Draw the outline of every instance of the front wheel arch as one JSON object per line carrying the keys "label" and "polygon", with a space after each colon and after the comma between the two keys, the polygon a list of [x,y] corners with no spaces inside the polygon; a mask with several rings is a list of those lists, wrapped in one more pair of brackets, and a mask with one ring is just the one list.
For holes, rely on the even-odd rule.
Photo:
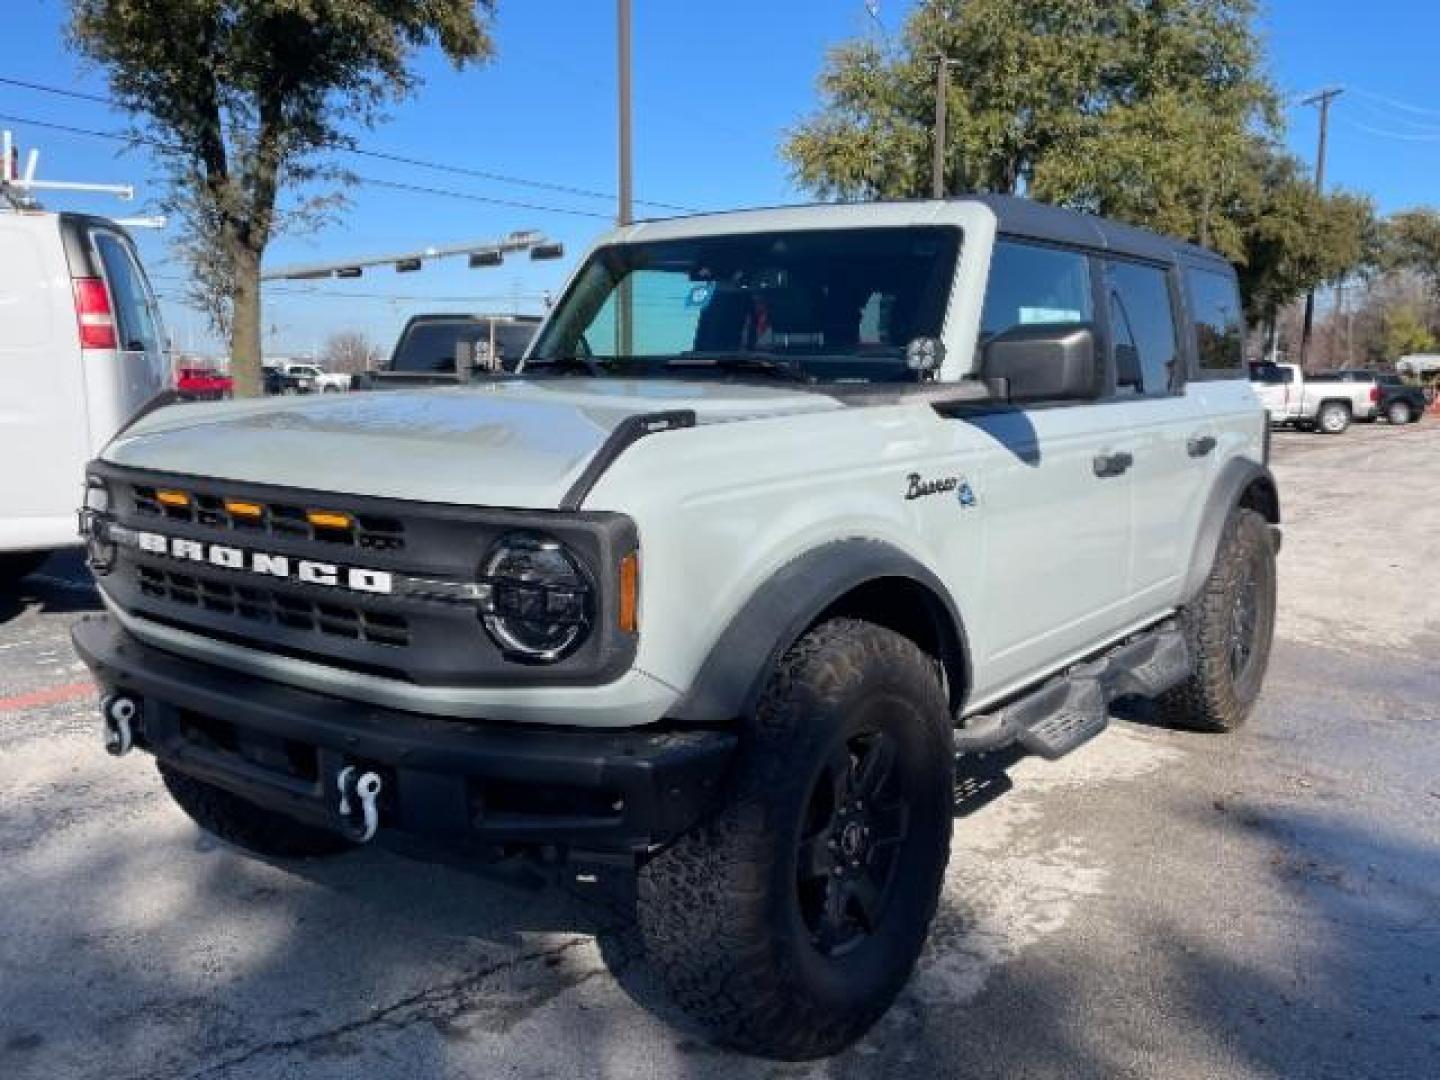
{"label": "front wheel arch", "polygon": [[715,642],[683,698],[667,713],[671,719],[692,723],[724,723],[753,712],[771,672],[782,656],[812,628],[833,617],[864,619],[909,638],[941,666],[952,709],[959,709],[971,684],[970,645],[958,610],[945,585],[927,566],[885,541],[855,538],[827,543],[796,558],[770,576],[738,611]]}

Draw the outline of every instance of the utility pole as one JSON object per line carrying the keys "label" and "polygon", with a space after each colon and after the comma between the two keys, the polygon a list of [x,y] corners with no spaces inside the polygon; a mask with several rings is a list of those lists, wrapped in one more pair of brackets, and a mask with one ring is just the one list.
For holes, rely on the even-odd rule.
{"label": "utility pole", "polygon": [[[1319,134],[1315,182],[1317,193],[1323,194],[1328,135],[1328,121],[1331,102],[1343,92],[1344,88],[1336,86],[1321,90],[1303,99],[1300,103],[1306,105],[1318,105],[1320,110]],[[1315,291],[1312,287],[1307,294],[1303,323],[1299,362],[1303,371],[1305,367],[1312,332],[1315,302]]]}
{"label": "utility pole", "polygon": [[[633,222],[632,160],[632,89],[631,82],[632,54],[631,39],[632,35],[631,0],[617,0],[618,76],[618,109],[619,119],[618,146],[619,162],[617,224],[623,227]],[[616,317],[616,356],[628,356],[633,354],[633,306],[629,275],[619,282]]]}
{"label": "utility pole", "polygon": [[949,82],[949,61],[943,56],[939,56],[936,62],[935,128],[934,135],[932,182],[932,197],[938,200],[945,197],[945,159],[947,135],[947,105]]}
{"label": "utility pole", "polygon": [[631,224],[633,219],[632,167],[631,53],[631,0],[617,0],[618,30],[618,52],[619,124],[618,144],[619,160],[619,185],[617,223],[622,226]]}

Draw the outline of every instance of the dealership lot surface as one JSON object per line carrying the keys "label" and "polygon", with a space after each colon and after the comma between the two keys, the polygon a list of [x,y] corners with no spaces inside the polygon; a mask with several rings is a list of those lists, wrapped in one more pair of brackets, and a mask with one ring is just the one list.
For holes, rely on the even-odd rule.
{"label": "dealership lot surface", "polygon": [[925,960],[899,1004],[859,1046],[831,1061],[787,1066],[737,1059],[712,1048],[665,1003],[637,958],[620,883],[568,882],[538,890],[368,849],[328,862],[264,865],[207,838],[170,805],[148,760],[102,754],[85,673],[68,648],[67,626],[97,603],[73,559],[55,559],[0,622],[0,1077],[694,1076],[1417,1077],[1440,1075],[1440,474],[1440,421],[1408,427],[1358,426],[1342,437],[1276,433],[1274,458],[1286,517],[1278,638],[1266,691],[1248,729],[1230,738],[1165,732],[1136,711],[1063,762],[1009,761],[965,779],[947,888]]}

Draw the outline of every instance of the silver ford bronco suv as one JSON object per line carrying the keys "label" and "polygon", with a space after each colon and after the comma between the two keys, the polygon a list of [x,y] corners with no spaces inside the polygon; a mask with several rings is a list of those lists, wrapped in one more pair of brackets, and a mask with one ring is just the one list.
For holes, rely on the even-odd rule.
{"label": "silver ford bronco suv", "polygon": [[216,836],[266,856],[321,856],[372,840],[468,855],[621,864],[637,873],[638,921],[652,964],[677,1001],[728,1045],[787,1060],[827,1055],[860,1036],[894,1001],[922,950],[951,850],[956,758],[1008,749],[1056,759],[1103,731],[1116,697],[1152,697],[1160,717],[1194,729],[1225,732],[1246,720],[1265,674],[1275,614],[1278,494],[1266,462],[1268,424],[1242,366],[1242,319],[1233,270],[1213,253],[1131,228],[1017,199],[977,198],[737,212],[638,224],[607,235],[580,265],[515,376],[449,389],[166,407],[133,424],[90,466],[83,529],[107,613],[78,623],[73,641],[101,685],[107,748],[148,750],[179,807]]}

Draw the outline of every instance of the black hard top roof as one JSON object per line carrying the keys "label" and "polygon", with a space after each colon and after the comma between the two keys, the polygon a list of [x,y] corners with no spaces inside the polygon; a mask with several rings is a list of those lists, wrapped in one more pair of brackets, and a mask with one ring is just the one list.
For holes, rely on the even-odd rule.
{"label": "black hard top roof", "polygon": [[963,197],[958,201],[976,202],[987,206],[997,215],[999,232],[1011,235],[1090,247],[1139,258],[1170,262],[1177,258],[1214,264],[1216,268],[1229,268],[1228,260],[1217,253],[1193,244],[1098,216],[1013,196],[983,194]]}

